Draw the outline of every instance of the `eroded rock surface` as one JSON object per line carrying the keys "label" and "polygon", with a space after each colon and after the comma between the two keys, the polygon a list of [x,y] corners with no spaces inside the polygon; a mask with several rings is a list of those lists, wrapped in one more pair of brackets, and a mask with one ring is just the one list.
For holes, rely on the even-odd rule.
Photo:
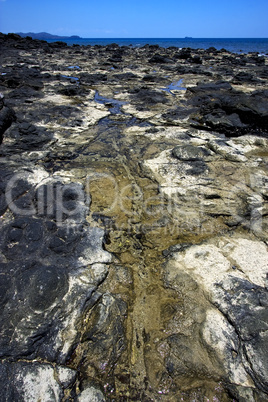
{"label": "eroded rock surface", "polygon": [[110,46],[68,46],[60,42],[50,43],[1,33],[0,100],[0,208],[1,218],[0,261],[1,321],[0,354],[1,400],[44,401],[231,401],[265,401],[268,397],[268,338],[268,299],[267,202],[268,190],[267,159],[268,153],[267,58],[253,54],[236,55],[224,50],[163,48],[148,45],[141,48]]}

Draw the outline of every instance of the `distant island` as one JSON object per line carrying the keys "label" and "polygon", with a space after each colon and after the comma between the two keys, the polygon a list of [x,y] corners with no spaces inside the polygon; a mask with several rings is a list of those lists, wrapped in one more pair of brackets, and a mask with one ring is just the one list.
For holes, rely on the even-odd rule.
{"label": "distant island", "polygon": [[16,33],[22,37],[26,37],[28,36],[33,38],[31,39],[41,39],[45,40],[52,39],[80,39],[82,38],[76,35],[70,36],[61,36],[50,34],[45,32],[35,33],[30,32],[28,33],[24,33],[18,32]]}

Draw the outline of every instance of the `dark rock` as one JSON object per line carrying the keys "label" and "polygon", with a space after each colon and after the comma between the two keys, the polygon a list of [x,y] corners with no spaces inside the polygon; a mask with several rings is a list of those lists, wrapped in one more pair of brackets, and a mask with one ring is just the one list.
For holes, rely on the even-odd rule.
{"label": "dark rock", "polygon": [[8,33],[7,36],[8,39],[16,40],[17,41],[21,40],[21,36],[17,34],[13,33]]}
{"label": "dark rock", "polygon": [[208,53],[213,53],[213,54],[217,53],[217,49],[214,47],[209,47],[207,50]]}
{"label": "dark rock", "polygon": [[240,351],[245,362],[245,366],[259,388],[268,394],[268,350],[267,345],[268,315],[268,290],[238,278],[234,278],[224,283],[219,284],[218,291],[219,302],[216,302],[217,306],[232,324],[236,330],[242,343]]}
{"label": "dark rock", "polygon": [[124,321],[124,317],[127,311],[125,302],[108,294],[104,294],[92,310],[89,318],[87,327],[82,340],[84,347],[84,354],[83,359],[86,360],[87,364],[95,366],[100,374],[108,374],[105,368],[113,367],[126,347],[125,340],[125,331],[123,323]]}
{"label": "dark rock", "polygon": [[118,44],[114,43],[106,45],[106,51],[114,51],[116,49],[120,49],[120,46]]}
{"label": "dark rock", "polygon": [[49,43],[49,47],[54,49],[57,48],[63,48],[67,47],[67,43],[60,41],[55,41],[57,42],[53,42]]}
{"label": "dark rock", "polygon": [[157,64],[166,63],[172,63],[173,61],[165,56],[159,54],[155,54],[152,58],[149,59],[149,63],[159,63]]}
{"label": "dark rock", "polygon": [[80,81],[84,83],[92,84],[102,82],[106,82],[107,80],[107,74],[103,74],[99,73],[93,74],[82,73],[78,76],[80,77]]}
{"label": "dark rock", "polygon": [[59,94],[67,96],[76,96],[80,94],[81,94],[81,89],[77,87],[71,86],[65,86],[61,88],[58,91]]}
{"label": "dark rock", "polygon": [[144,81],[152,82],[156,82],[158,81],[158,77],[156,75],[149,74],[145,75],[142,79]]}
{"label": "dark rock", "polygon": [[178,120],[184,119],[188,117],[198,109],[196,108],[189,108],[181,106],[174,109],[168,111],[161,116],[168,122],[172,124],[173,122],[173,125],[175,121]]}
{"label": "dark rock", "polygon": [[136,79],[138,78],[137,75],[134,74],[130,72],[126,72],[128,73],[116,74],[112,77],[115,78],[119,80],[128,80],[126,81]]}
{"label": "dark rock", "polygon": [[191,145],[186,145],[184,146],[179,146],[175,147],[172,151],[172,156],[173,156],[186,164],[186,171],[185,169],[186,174],[196,176],[205,173],[208,169],[208,167],[204,160],[210,155],[210,151],[205,148]]}
{"label": "dark rock", "polygon": [[205,158],[211,154],[211,152],[205,148],[191,145],[187,145],[183,146],[176,146],[172,151],[172,155],[178,159],[184,161],[201,161]]}
{"label": "dark rock", "polygon": [[[39,199],[35,202],[36,195],[26,179],[16,181],[11,197],[16,207],[10,205],[14,214],[18,214],[18,218],[14,219],[3,228],[0,243],[1,250],[5,256],[5,261],[0,264],[0,278],[6,278],[0,284],[2,291],[1,304],[5,307],[1,312],[1,356],[25,356],[33,358],[41,355],[44,359],[56,361],[59,352],[55,340],[64,328],[66,319],[70,313],[70,303],[62,299],[77,298],[77,288],[71,290],[69,286],[69,276],[75,274],[79,266],[78,257],[100,261],[104,258],[100,255],[101,245],[100,233],[98,229],[92,229],[78,224],[85,219],[87,207],[81,193],[82,187],[75,183],[71,186],[57,183],[56,191],[60,189],[61,197],[55,198],[50,190],[46,195],[43,188],[39,189]],[[92,278],[92,283],[83,294],[82,299],[75,301],[73,306],[82,312],[85,302],[90,298],[96,283]],[[70,211],[69,216],[76,222],[76,226],[64,225],[63,215]],[[25,192],[29,197],[31,216],[27,217],[28,213],[21,201],[26,197]],[[56,212],[55,218],[57,225],[49,220],[49,209]],[[76,215],[71,214],[76,202]],[[10,325],[10,313],[12,312],[12,325]],[[55,203],[55,209],[51,203]],[[83,257],[84,250],[87,250]]]}
{"label": "dark rock", "polygon": [[59,302],[64,296],[68,290],[68,281],[65,271],[55,266],[43,266],[38,264],[29,270],[23,272],[23,276],[17,278],[17,289],[23,299],[27,299],[30,308],[36,311],[41,311],[43,312],[48,309],[54,304],[58,304]]}
{"label": "dark rock", "polygon": [[256,55],[251,57],[247,60],[250,62],[257,65],[265,65],[265,58],[264,56],[260,56]]}
{"label": "dark rock", "polygon": [[214,92],[231,90],[232,88],[231,84],[229,82],[223,81],[217,81],[219,82],[205,83],[199,83],[194,87],[190,87],[186,90],[194,94],[196,94],[200,95],[200,94],[213,92],[213,96],[214,94]]}
{"label": "dark rock", "polygon": [[122,61],[122,57],[120,56],[116,56],[112,57],[108,58],[108,60],[106,60],[110,63],[121,63]]}
{"label": "dark rock", "polygon": [[52,133],[47,132],[45,128],[38,127],[38,128],[31,124],[26,122],[24,123],[16,123],[6,131],[6,136],[17,141],[6,146],[9,151],[14,150],[26,150],[39,148],[44,145],[51,141],[52,137]]}
{"label": "dark rock", "polygon": [[178,59],[186,60],[191,58],[191,49],[187,48],[184,48],[179,51],[179,52],[174,55],[175,58]]}
{"label": "dark rock", "polygon": [[189,59],[190,62],[194,64],[202,64],[202,60],[201,60],[200,56],[196,55],[192,57],[190,58],[192,59]]}
{"label": "dark rock", "polygon": [[[182,334],[179,334],[168,337],[168,342],[171,352],[168,359],[166,361],[166,365],[168,373],[173,377],[181,377],[185,376],[190,372],[197,379],[205,378],[209,375],[210,377],[209,369],[204,362],[200,353],[197,355],[193,356],[193,344],[191,340],[186,336]],[[204,352],[204,358],[206,355]]]}
{"label": "dark rock", "polygon": [[268,69],[267,67],[263,69],[259,72],[258,76],[261,78],[265,78],[264,79],[268,78]]}
{"label": "dark rock", "polygon": [[189,165],[189,169],[186,170],[186,172],[188,175],[197,176],[203,174],[207,171],[209,170],[208,165],[203,161],[195,161],[190,164],[192,165]]}
{"label": "dark rock", "polygon": [[5,105],[4,101],[0,97],[0,145],[2,142],[4,133],[11,125],[15,120],[15,114],[13,110],[6,106]]}
{"label": "dark rock", "polygon": [[167,103],[168,101],[167,95],[162,92],[149,89],[145,88],[139,88],[141,89],[136,89],[134,90],[134,94],[132,96],[133,100],[140,102],[145,105],[154,105],[160,103]]}
{"label": "dark rock", "polygon": [[27,86],[19,86],[19,87],[15,89],[9,93],[9,104],[15,105],[18,99],[22,102],[24,101],[25,103],[25,98],[40,98],[43,96],[39,91]]}
{"label": "dark rock", "polygon": [[182,243],[180,244],[176,244],[178,245],[171,246],[167,249],[162,252],[163,256],[165,257],[169,257],[173,255],[173,253],[180,252],[185,250],[189,247],[192,245],[187,243]]}
{"label": "dark rock", "polygon": [[256,80],[253,75],[253,74],[245,72],[240,72],[234,76],[233,82],[251,82],[256,82]]}
{"label": "dark rock", "polygon": [[32,88],[36,90],[39,90],[43,88],[43,81],[42,83],[43,78],[38,69],[34,68],[28,68],[24,67],[16,69],[12,74],[7,73],[6,75],[2,76],[0,76],[0,81],[1,83],[9,88],[17,88],[21,86],[27,86]]}
{"label": "dark rock", "polygon": [[208,127],[223,133],[236,136],[255,130],[263,130],[265,133],[268,129],[268,107],[267,105],[268,91],[257,91],[250,94],[246,94],[233,90],[230,84],[226,82],[216,82],[218,83],[199,84],[195,87],[188,88],[189,104],[200,107],[198,113],[191,116],[192,120],[198,125],[204,128]]}

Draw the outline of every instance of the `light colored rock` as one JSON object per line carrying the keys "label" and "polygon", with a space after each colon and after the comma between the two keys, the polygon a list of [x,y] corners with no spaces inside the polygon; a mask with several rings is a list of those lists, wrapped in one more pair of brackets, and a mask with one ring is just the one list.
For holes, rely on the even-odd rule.
{"label": "light colored rock", "polygon": [[66,367],[61,366],[57,366],[56,368],[59,382],[65,387],[66,387],[70,384],[73,383],[77,374],[78,373],[74,370],[70,369]]}
{"label": "light colored rock", "polygon": [[240,152],[243,152],[243,148],[240,147],[240,149],[237,147],[235,145],[232,141],[221,142],[217,141],[211,141],[209,145],[212,150],[225,158],[230,161],[237,162],[243,162],[247,161],[247,158]]}
{"label": "light colored rock", "polygon": [[104,234],[104,230],[96,227],[88,228],[87,235],[89,247],[84,249],[80,254],[78,258],[78,266],[86,266],[97,263],[107,263],[111,262],[112,258],[111,254],[102,248],[102,243]]}
{"label": "light colored rock", "polygon": [[77,400],[80,402],[105,402],[105,399],[101,391],[93,387],[89,387],[91,388],[86,388],[86,389],[82,391],[82,393],[78,395]]}
{"label": "light colored rock", "polygon": [[84,113],[84,125],[87,126],[95,125],[99,120],[109,115],[110,113],[105,106],[100,104],[97,104],[93,106],[88,105]]}
{"label": "light colored rock", "polygon": [[207,244],[192,246],[183,253],[175,253],[172,260],[167,264],[174,264],[174,268],[169,271],[169,281],[176,277],[176,269],[182,269],[190,273],[204,288],[207,292],[213,292],[216,284],[231,276],[248,280],[257,285],[264,287],[266,282],[266,275],[268,272],[268,253],[266,245],[262,242],[249,240],[245,238],[230,239],[228,238],[221,238],[215,242],[219,245],[212,244]]}
{"label": "light colored rock", "polygon": [[187,174],[187,170],[190,170],[192,166],[191,162],[187,163],[182,163],[175,159],[171,154],[171,149],[161,152],[159,156],[155,158],[144,162],[144,167],[147,168],[153,172],[157,180],[160,185],[161,190],[165,194],[170,196],[175,193],[182,194],[186,194],[189,188],[196,186],[206,186],[211,181],[208,176],[208,170],[203,173],[202,176],[195,176]]}
{"label": "light colored rock", "polygon": [[266,276],[268,273],[268,255],[267,248],[265,244],[259,241],[253,241],[246,239],[238,239],[232,242],[233,246],[232,251],[230,251],[229,257],[233,259],[238,268],[245,276],[249,281],[260,286],[265,287],[266,281]]}
{"label": "light colored rock", "polygon": [[30,365],[28,371],[24,370],[17,375],[15,380],[21,383],[21,389],[18,391],[22,393],[23,401],[32,402],[40,401],[41,402],[49,402],[53,401],[57,402],[61,400],[62,394],[62,390],[60,386],[54,377],[54,370],[52,366],[46,365],[41,366],[32,368]]}
{"label": "light colored rock", "polygon": [[123,105],[121,109],[125,112],[123,113],[128,113],[134,116],[135,117],[142,119],[149,119],[153,117],[159,113],[160,112],[150,111],[140,111],[133,106],[131,105]]}
{"label": "light colored rock", "polygon": [[213,349],[218,360],[220,360],[223,365],[227,375],[231,382],[244,387],[254,387],[254,383],[247,373],[238,354],[239,344],[239,338],[233,327],[219,311],[215,309],[212,309],[207,311],[205,324],[203,324],[202,332],[203,340],[207,343],[208,347]]}

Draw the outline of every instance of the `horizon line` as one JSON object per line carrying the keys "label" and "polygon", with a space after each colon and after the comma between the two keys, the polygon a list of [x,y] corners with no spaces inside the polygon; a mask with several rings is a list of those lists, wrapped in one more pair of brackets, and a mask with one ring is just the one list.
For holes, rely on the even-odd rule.
{"label": "horizon line", "polygon": [[50,33],[44,31],[38,32],[32,32],[28,31],[30,32],[7,32],[9,33],[1,32],[6,35],[10,33],[20,34],[20,33],[24,34],[31,33],[37,35],[42,33],[60,37],[67,39],[70,38],[71,40],[73,36],[79,36],[79,39],[268,39],[268,35],[267,37],[194,37],[190,36],[178,37],[115,37],[117,36],[111,37],[81,37],[81,36],[77,34],[65,35],[61,35]]}

